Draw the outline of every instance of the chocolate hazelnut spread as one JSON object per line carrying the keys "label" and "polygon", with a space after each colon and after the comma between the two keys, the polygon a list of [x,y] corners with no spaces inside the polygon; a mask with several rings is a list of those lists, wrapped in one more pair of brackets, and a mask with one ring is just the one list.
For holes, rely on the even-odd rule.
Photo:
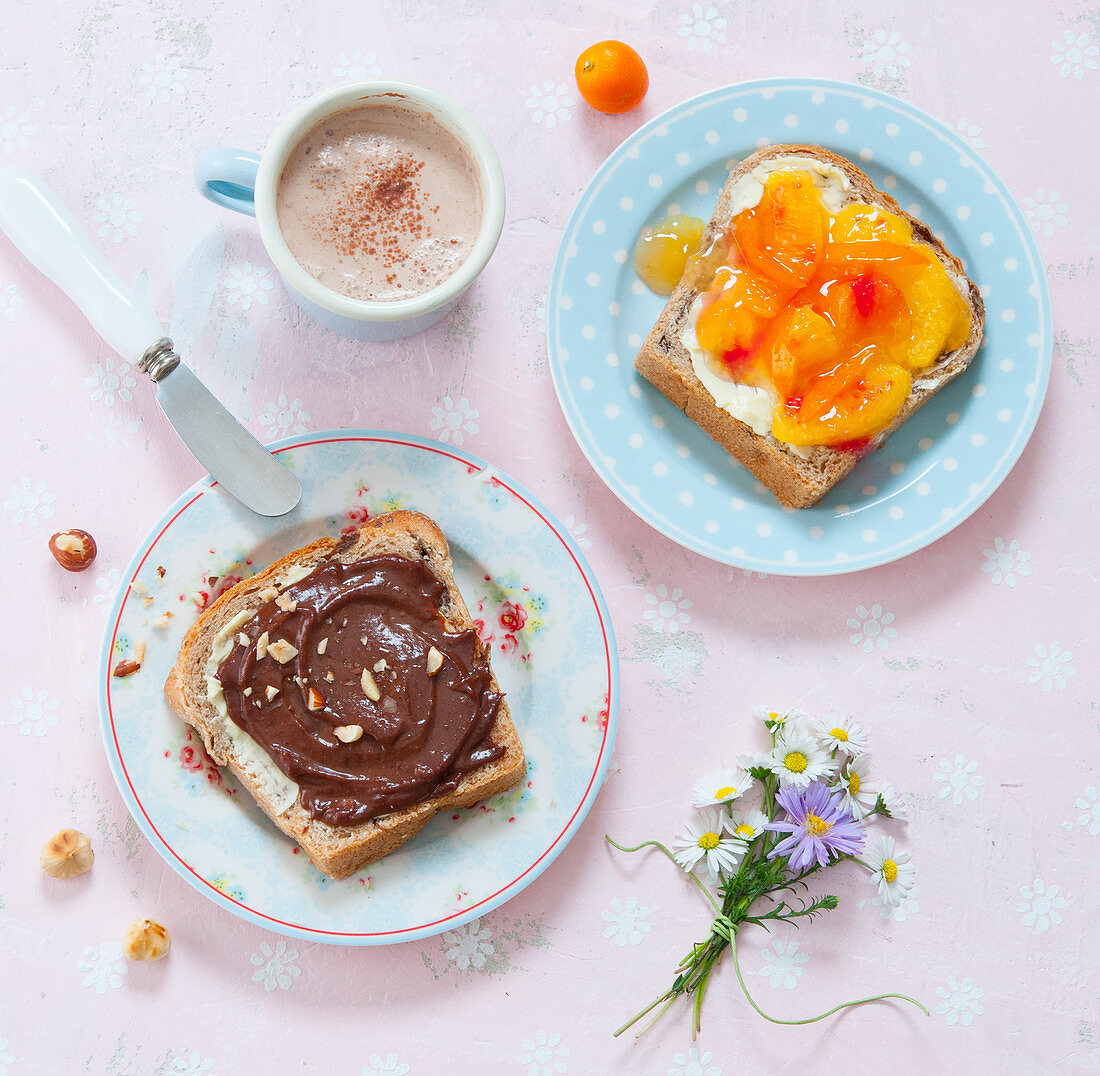
{"label": "chocolate hazelnut spread", "polygon": [[280,770],[299,785],[301,803],[312,817],[333,825],[353,825],[452,790],[466,773],[504,754],[489,738],[501,701],[475,631],[449,632],[439,608],[446,589],[424,563],[389,554],[349,564],[329,560],[280,592],[237,630],[236,644],[217,669],[229,716],[265,750]]}

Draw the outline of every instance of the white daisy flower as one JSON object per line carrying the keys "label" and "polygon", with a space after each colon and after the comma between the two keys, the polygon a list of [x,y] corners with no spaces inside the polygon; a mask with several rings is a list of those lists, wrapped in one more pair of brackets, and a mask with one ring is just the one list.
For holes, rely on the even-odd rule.
{"label": "white daisy flower", "polygon": [[694,870],[699,863],[704,863],[711,880],[715,882],[722,873],[728,874],[734,871],[746,847],[744,843],[727,835],[728,820],[719,809],[709,808],[700,812],[698,816],[685,823],[686,834],[678,835],[673,842],[674,856],[677,863],[687,871]]}
{"label": "white daisy flower", "polygon": [[803,733],[809,728],[809,715],[801,711],[796,710],[778,711],[769,711],[762,707],[756,707],[753,712],[753,716],[764,723],[769,732],[781,732],[789,736],[795,731]]}
{"label": "white daisy flower", "polygon": [[733,815],[728,825],[729,830],[736,839],[747,844],[752,842],[764,832],[764,824],[769,820],[762,810],[752,809],[745,812]]}
{"label": "white daisy flower", "polygon": [[894,785],[889,783],[884,783],[878,793],[877,805],[888,817],[904,821],[908,821],[908,811],[907,806]]}
{"label": "white daisy flower", "polygon": [[820,719],[813,722],[824,747],[829,752],[838,751],[849,756],[856,756],[866,752],[868,745],[867,736],[859,724],[847,718],[838,719]]}
{"label": "white daisy flower", "polygon": [[797,726],[785,730],[777,740],[768,760],[768,768],[779,777],[780,786],[803,788],[818,778],[831,777],[835,771],[835,765],[811,733]]}
{"label": "white daisy flower", "polygon": [[870,757],[864,754],[847,760],[844,766],[832,784],[843,792],[843,803],[856,819],[861,819],[873,811],[878,800],[878,789],[870,775]]}
{"label": "white daisy flower", "polygon": [[754,784],[753,778],[740,769],[723,767],[701,778],[694,786],[691,798],[692,806],[699,808],[717,806],[738,798],[751,789]]}
{"label": "white daisy flower", "polygon": [[880,836],[874,849],[863,863],[872,870],[870,882],[875,886],[884,905],[890,907],[897,907],[904,901],[915,882],[915,867],[909,862],[910,854],[906,851],[895,851],[895,842],[893,837]]}

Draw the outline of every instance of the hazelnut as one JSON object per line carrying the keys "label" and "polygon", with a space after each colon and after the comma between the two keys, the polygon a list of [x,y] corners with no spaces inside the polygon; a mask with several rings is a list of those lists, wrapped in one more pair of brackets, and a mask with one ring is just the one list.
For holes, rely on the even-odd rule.
{"label": "hazelnut", "polygon": [[51,877],[62,878],[72,877],[86,872],[93,866],[94,856],[88,837],[75,829],[62,829],[45,843],[40,852],[40,865],[43,871]]}
{"label": "hazelnut", "polygon": [[267,645],[267,654],[273,658],[281,664],[286,664],[298,654],[298,650],[288,640],[281,638]]}
{"label": "hazelnut", "polygon": [[96,543],[90,534],[81,529],[71,529],[54,534],[49,540],[50,551],[61,567],[70,572],[85,571],[93,562],[97,553]]}
{"label": "hazelnut", "polygon": [[139,670],[141,666],[140,663],[131,659],[121,659],[115,666],[112,671],[113,676],[119,678],[123,678],[131,675]]}
{"label": "hazelnut", "polygon": [[381,695],[378,687],[370,671],[364,668],[361,675],[361,683],[362,689],[367,698],[375,702],[379,701]]}
{"label": "hazelnut", "polygon": [[357,725],[349,725],[347,726],[336,726],[333,730],[336,737],[343,743],[351,743],[360,739],[363,734],[363,730],[361,726]]}
{"label": "hazelnut", "polygon": [[434,645],[429,648],[427,654],[426,669],[428,676],[434,676],[441,668],[443,664],[443,655]]}
{"label": "hazelnut", "polygon": [[320,710],[324,707],[325,703],[324,697],[314,688],[310,687],[308,690],[308,698],[307,705],[309,710],[315,712]]}
{"label": "hazelnut", "polygon": [[166,955],[170,949],[171,941],[169,932],[164,926],[150,919],[137,919],[130,923],[124,939],[123,950],[126,956],[134,961],[157,960]]}

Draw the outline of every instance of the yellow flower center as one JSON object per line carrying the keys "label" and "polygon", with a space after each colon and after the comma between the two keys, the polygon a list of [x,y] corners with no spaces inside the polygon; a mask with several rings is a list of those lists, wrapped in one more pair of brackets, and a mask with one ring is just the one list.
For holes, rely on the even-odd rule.
{"label": "yellow flower center", "polygon": [[794,773],[802,773],[807,767],[808,761],[805,755],[801,752],[793,751],[785,755],[784,762],[785,768]]}
{"label": "yellow flower center", "polygon": [[755,833],[754,827],[747,823],[743,823],[738,825],[735,831],[735,835],[739,838],[746,840],[752,838]]}
{"label": "yellow flower center", "polygon": [[892,883],[896,880],[898,873],[898,868],[896,863],[891,859],[886,859],[883,864],[882,871],[883,877],[887,883]]}
{"label": "yellow flower center", "polygon": [[840,742],[846,742],[850,739],[847,731],[841,728],[835,728],[831,730],[832,738]]}
{"label": "yellow flower center", "polygon": [[729,786],[723,786],[715,791],[714,798],[718,800],[723,800],[735,796],[737,792],[736,788]]}
{"label": "yellow flower center", "polygon": [[817,837],[824,836],[830,829],[832,824],[817,816],[809,812],[806,817],[805,828],[807,834]]}
{"label": "yellow flower center", "polygon": [[859,775],[854,772],[850,772],[848,779],[849,795],[856,796],[860,792],[861,782]]}
{"label": "yellow flower center", "polygon": [[769,712],[768,715],[769,719],[774,723],[777,723],[781,721],[779,714],[775,712]]}
{"label": "yellow flower center", "polygon": [[699,847],[707,851],[715,849],[719,844],[720,839],[718,834],[714,832],[707,832],[700,836],[698,842]]}

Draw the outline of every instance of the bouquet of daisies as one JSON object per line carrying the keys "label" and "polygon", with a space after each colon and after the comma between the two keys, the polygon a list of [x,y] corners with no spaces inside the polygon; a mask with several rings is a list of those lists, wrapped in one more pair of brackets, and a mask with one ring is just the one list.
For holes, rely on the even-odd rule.
{"label": "bouquet of daisies", "polygon": [[914,884],[915,872],[907,852],[896,850],[893,837],[880,835],[869,851],[867,827],[877,816],[904,819],[904,807],[893,786],[873,780],[865,733],[852,721],[812,722],[805,713],[756,711],[770,735],[771,748],[759,756],[741,756],[734,767],[718,769],[696,783],[691,800],[697,812],[670,848],[653,840],[628,849],[607,838],[613,846],[627,853],[654,846],[675,862],[704,893],[715,914],[708,938],[695,944],[679,966],[671,987],[614,1033],[620,1035],[656,1008],[655,1020],[681,996],[692,1000],[693,1036],[700,1028],[702,1003],[711,973],[727,949],[731,951],[738,982],[750,1005],[760,1016],[779,1024],[803,1024],[818,1021],[846,1007],[886,998],[905,1000],[928,1012],[919,1002],[902,994],[881,994],[844,1003],[808,1020],[777,1020],[764,1013],[749,995],[737,959],[737,936],[747,923],[767,928],[772,923],[809,921],[838,905],[837,896],[808,897],[806,878],[848,859],[865,869],[884,906],[900,905]]}

